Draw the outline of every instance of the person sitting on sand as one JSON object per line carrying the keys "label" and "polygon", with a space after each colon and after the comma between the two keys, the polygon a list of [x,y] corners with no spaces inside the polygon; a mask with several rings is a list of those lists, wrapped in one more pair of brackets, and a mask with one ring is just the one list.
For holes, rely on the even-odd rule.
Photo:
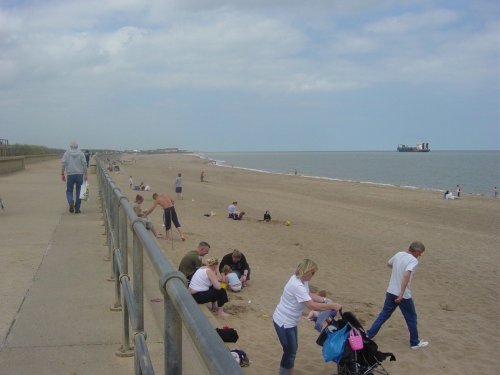
{"label": "person sitting on sand", "polygon": [[233,272],[230,266],[228,265],[224,265],[221,272],[221,284],[226,284],[222,286],[227,289],[227,285],[234,292],[238,292],[242,289],[242,284],[237,274],[238,273]]}
{"label": "person sitting on sand", "polygon": [[231,269],[238,277],[243,287],[245,287],[247,282],[250,278],[250,268],[245,256],[238,250],[234,249],[232,252],[227,254],[223,257],[219,266],[219,272],[222,272],[224,266],[228,265]]}
{"label": "person sitting on sand", "polygon": [[161,235],[157,233],[152,222],[149,219],[142,209],[141,205],[144,201],[144,198],[139,194],[137,194],[133,205],[133,209],[136,214],[141,220],[144,224],[146,228],[152,232],[154,236],[158,238],[162,236]]}
{"label": "person sitting on sand", "polygon": [[203,264],[202,260],[203,256],[207,255],[210,249],[210,245],[205,241],[201,241],[198,246],[196,250],[192,250],[185,254],[181,261],[179,265],[179,271],[183,273],[189,282],[196,271],[196,270],[200,268]]}
{"label": "person sitting on sand", "polygon": [[449,199],[453,200],[457,198],[452,194],[454,193],[447,191],[444,195],[444,199]]}
{"label": "person sitting on sand", "polygon": [[166,233],[167,240],[169,236],[168,233],[171,228],[171,223],[173,222],[182,240],[185,241],[185,237],[183,235],[181,230],[181,226],[178,219],[174,205],[174,201],[168,193],[164,193],[160,194],[154,193],[152,197],[154,201],[153,205],[150,209],[145,212],[146,217],[147,216],[152,213],[156,206],[161,206],[164,210],[164,216],[163,216]]}
{"label": "person sitting on sand", "polygon": [[238,211],[236,207],[238,203],[237,201],[233,201],[228,207],[228,217],[234,220],[241,220],[243,216],[246,213],[243,211]]}
{"label": "person sitting on sand", "polygon": [[220,316],[228,316],[228,314],[224,312],[223,308],[224,304],[228,302],[228,298],[226,290],[222,288],[216,273],[218,262],[218,258],[209,258],[204,266],[200,267],[194,274],[189,285],[189,290],[195,300],[199,304],[204,304],[212,301],[212,311],[217,313]]}

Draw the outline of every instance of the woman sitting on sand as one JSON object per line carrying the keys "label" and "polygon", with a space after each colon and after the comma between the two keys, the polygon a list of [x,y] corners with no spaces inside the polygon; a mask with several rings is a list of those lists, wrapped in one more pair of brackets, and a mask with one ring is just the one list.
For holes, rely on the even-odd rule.
{"label": "woman sitting on sand", "polygon": [[144,201],[144,198],[139,194],[137,194],[133,205],[133,209],[136,214],[141,220],[144,224],[146,228],[147,229],[151,231],[155,237],[159,238],[161,235],[157,233],[152,222],[149,220],[147,216],[142,209],[141,205]]}
{"label": "woman sitting on sand", "polygon": [[212,302],[212,311],[217,312],[219,316],[228,316],[223,309],[223,305],[228,302],[227,292],[221,285],[218,279],[216,271],[218,263],[219,263],[217,258],[210,258],[206,260],[206,265],[199,268],[194,274],[189,284],[189,290],[198,304],[203,304],[208,302]]}

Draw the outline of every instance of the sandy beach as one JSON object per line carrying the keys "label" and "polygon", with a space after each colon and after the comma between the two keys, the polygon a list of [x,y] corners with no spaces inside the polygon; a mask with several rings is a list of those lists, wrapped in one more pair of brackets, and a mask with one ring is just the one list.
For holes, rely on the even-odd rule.
{"label": "sandy beach", "polygon": [[[211,243],[210,255],[220,258],[235,247],[245,254],[252,269],[252,277],[248,287],[239,293],[230,293],[226,311],[233,315],[227,318],[210,317],[219,326],[228,325],[238,330],[240,340],[229,347],[245,350],[252,364],[243,370],[247,374],[276,374],[281,356],[281,347],[274,331],[271,317],[286,282],[302,259],[311,258],[319,264],[319,271],[311,281],[311,288],[327,290],[330,298],[344,306],[344,310],[354,312],[367,329],[381,309],[390,274],[385,262],[396,252],[406,249],[413,240],[420,240],[427,246],[411,286],[419,319],[419,336],[431,342],[428,348],[416,351],[409,349],[407,328],[399,311],[385,324],[375,340],[382,351],[394,352],[397,362],[383,362],[389,374],[494,374],[500,370],[499,361],[494,353],[500,341],[498,285],[499,285],[500,201],[484,197],[468,196],[460,200],[443,200],[440,193],[366,184],[330,181],[289,175],[274,175],[212,165],[194,155],[128,155],[123,155],[120,173],[112,173],[112,177],[132,202],[137,192],[129,189],[128,178],[132,176],[136,185],[141,181],[151,186],[151,192],[140,192],[145,198],[144,209],[150,206],[153,192],[168,192],[175,198],[175,176],[180,172],[183,177],[183,200],[176,200],[176,209],[187,240],[183,243],[175,232],[172,240],[158,239],[167,257],[175,267],[187,251],[193,250],[201,240]],[[318,335],[312,324],[304,318],[299,325],[299,349],[296,361],[296,374],[336,374],[336,364],[323,362],[320,347],[314,343]],[[234,199],[246,214],[241,222],[226,219],[226,208]],[[157,228],[161,228],[161,212],[157,209],[151,216]],[[261,221],[265,210],[270,210],[273,220],[269,224]],[[200,182],[200,173],[204,169],[206,182]],[[292,223],[288,227],[283,223],[288,220]],[[212,210],[216,215],[207,217]]]}

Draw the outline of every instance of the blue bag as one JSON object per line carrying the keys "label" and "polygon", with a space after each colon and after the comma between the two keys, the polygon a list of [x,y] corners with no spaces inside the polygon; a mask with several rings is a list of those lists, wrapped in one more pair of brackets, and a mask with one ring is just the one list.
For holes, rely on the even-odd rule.
{"label": "blue bag", "polygon": [[333,361],[337,363],[341,360],[344,352],[345,345],[349,335],[348,324],[346,324],[343,328],[333,332],[329,332],[326,340],[323,346],[322,351],[323,357],[326,362]]}

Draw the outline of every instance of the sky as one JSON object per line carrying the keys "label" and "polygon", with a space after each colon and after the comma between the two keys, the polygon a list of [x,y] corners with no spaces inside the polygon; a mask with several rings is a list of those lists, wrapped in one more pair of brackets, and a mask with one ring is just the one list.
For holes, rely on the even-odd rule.
{"label": "sky", "polygon": [[82,148],[149,149],[172,147],[196,151],[295,151],[394,150],[399,143],[410,144],[425,140],[433,150],[500,150],[500,3],[496,0],[355,0],[80,0],[0,0],[0,138],[16,143],[65,148],[75,139]]}

